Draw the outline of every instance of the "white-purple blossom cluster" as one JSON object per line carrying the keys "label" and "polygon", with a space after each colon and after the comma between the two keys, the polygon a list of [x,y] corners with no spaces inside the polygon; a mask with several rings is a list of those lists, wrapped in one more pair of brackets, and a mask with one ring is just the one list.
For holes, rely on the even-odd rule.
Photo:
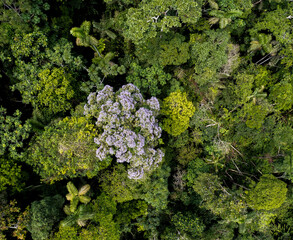
{"label": "white-purple blossom cluster", "polygon": [[156,117],[159,113],[160,109],[159,101],[154,97],[148,100],[144,100],[138,88],[132,84],[128,84],[123,86],[118,92],[114,93],[112,87],[106,85],[103,90],[96,93],[91,93],[88,97],[88,102],[84,108],[84,114],[93,116],[97,119],[96,124],[103,132],[94,140],[98,147],[96,154],[97,158],[102,161],[109,155],[115,155],[117,162],[121,163],[125,162],[129,163],[128,176],[132,179],[139,179],[143,177],[145,172],[152,171],[162,160],[165,154],[159,149],[155,149],[161,136],[162,129],[159,126]]}

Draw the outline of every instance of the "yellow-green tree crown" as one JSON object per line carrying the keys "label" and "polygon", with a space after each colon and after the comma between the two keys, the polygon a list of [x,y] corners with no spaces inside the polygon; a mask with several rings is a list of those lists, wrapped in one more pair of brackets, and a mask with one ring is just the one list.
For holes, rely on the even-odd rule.
{"label": "yellow-green tree crown", "polygon": [[189,121],[190,119],[193,115],[195,111],[195,107],[193,105],[191,101],[188,101],[186,93],[178,90],[179,91],[173,92],[168,96],[168,97],[164,99],[161,113],[167,117],[168,118],[164,119],[163,126],[164,130],[170,134],[170,135],[177,136],[179,135],[187,129],[189,125]]}
{"label": "yellow-green tree crown", "polygon": [[270,210],[279,208],[285,202],[288,189],[286,183],[280,180],[274,176],[270,174],[264,174],[260,179],[260,180],[254,188],[248,192],[247,198],[247,202],[250,206],[252,208],[258,210]]}

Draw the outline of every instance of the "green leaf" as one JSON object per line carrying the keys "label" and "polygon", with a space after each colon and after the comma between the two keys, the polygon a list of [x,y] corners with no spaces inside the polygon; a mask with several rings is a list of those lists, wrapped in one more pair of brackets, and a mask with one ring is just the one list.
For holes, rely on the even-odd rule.
{"label": "green leaf", "polygon": [[78,194],[78,190],[77,189],[72,182],[68,182],[67,185],[68,192],[74,196],[77,196]]}
{"label": "green leaf", "polygon": [[69,202],[70,201],[72,200],[74,196],[70,193],[69,192],[66,196],[66,198]]}
{"label": "green leaf", "polygon": [[219,6],[218,5],[215,1],[211,0],[208,0],[209,3],[212,8],[218,10]]}
{"label": "green leaf", "polygon": [[90,186],[91,185],[87,184],[83,186],[82,186],[79,191],[78,194],[79,196],[84,195],[90,190]]}
{"label": "green leaf", "polygon": [[74,225],[77,219],[77,216],[75,215],[71,215],[69,216],[60,222],[61,227],[69,227]]}
{"label": "green leaf", "polygon": [[232,20],[227,18],[222,18],[221,20],[220,18],[219,25],[221,29],[222,29],[226,27]]}
{"label": "green leaf", "polygon": [[86,204],[91,201],[91,198],[88,196],[79,196],[79,199],[81,203],[85,203]]}
{"label": "green leaf", "polygon": [[86,225],[86,220],[82,220],[78,219],[77,222],[78,225],[82,227]]}
{"label": "green leaf", "polygon": [[70,210],[70,209],[69,205],[65,205],[63,209],[66,215],[71,215],[72,213]]}
{"label": "green leaf", "polygon": [[76,210],[77,206],[79,202],[79,198],[78,197],[74,197],[72,201],[70,203],[70,210],[73,214]]}

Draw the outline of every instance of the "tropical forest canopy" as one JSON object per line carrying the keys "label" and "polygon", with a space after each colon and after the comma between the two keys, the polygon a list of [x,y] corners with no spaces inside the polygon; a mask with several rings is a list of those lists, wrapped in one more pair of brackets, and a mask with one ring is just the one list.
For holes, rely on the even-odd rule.
{"label": "tropical forest canopy", "polygon": [[293,111],[293,1],[287,0],[2,0],[0,4],[0,180],[0,239],[67,240],[129,240],[133,239],[192,240],[233,240],[272,239],[289,240],[293,238]]}

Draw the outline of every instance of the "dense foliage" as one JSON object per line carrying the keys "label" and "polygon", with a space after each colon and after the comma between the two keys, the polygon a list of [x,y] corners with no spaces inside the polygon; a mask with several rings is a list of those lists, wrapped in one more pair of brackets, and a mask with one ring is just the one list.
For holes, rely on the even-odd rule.
{"label": "dense foliage", "polygon": [[292,166],[293,148],[293,55],[292,40],[293,2],[289,0],[53,0],[6,0],[0,2],[0,82],[0,239],[67,240],[129,240],[133,239],[172,240],[210,240],[293,239],[293,170]]}

